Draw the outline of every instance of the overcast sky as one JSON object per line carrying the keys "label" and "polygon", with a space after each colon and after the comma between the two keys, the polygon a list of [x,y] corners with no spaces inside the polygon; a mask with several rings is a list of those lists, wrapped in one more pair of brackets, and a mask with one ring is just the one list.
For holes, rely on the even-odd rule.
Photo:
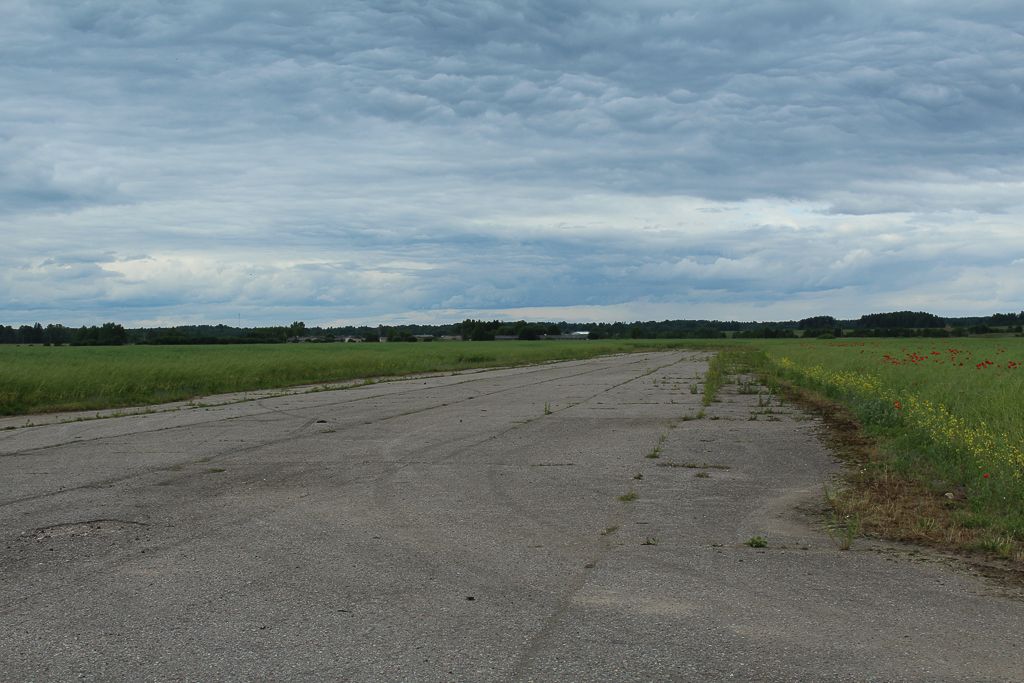
{"label": "overcast sky", "polygon": [[0,323],[242,324],[440,322],[470,317],[583,321],[688,318],[768,320],[913,309],[952,316],[1024,309],[1024,5],[1010,2],[706,0],[373,1],[0,0]]}

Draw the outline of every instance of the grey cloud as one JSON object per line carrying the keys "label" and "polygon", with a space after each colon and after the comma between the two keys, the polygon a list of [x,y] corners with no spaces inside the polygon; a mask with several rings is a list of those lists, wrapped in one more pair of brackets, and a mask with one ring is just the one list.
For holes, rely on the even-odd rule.
{"label": "grey cloud", "polygon": [[[0,30],[0,215],[11,249],[3,262],[7,271],[53,259],[25,281],[0,280],[24,311],[51,298],[183,311],[190,301],[214,311],[265,303],[266,311],[314,304],[362,314],[463,307],[469,309],[618,304],[706,294],[728,301],[869,290],[881,281],[909,290],[945,262],[964,269],[994,264],[994,254],[962,250],[962,234],[989,235],[1021,214],[1024,92],[1018,58],[1024,48],[1024,20],[1013,4],[718,2],[367,2],[331,3],[95,1],[64,4],[14,3],[13,20]],[[734,222],[715,240],[694,216],[680,220],[667,209],[652,210],[652,229],[569,215],[573,197],[628,198],[692,197],[707,206],[706,223],[737,215],[736,205],[752,201],[801,206],[804,233],[762,228],[776,218],[750,214],[745,233]],[[86,243],[125,262],[144,252],[155,259],[129,278],[108,277],[120,267],[107,257],[81,260],[83,288],[44,290],[75,243]],[[883,222],[932,235],[936,250],[864,247]],[[390,270],[381,263],[413,257],[433,265],[429,270]],[[208,261],[191,273],[184,264],[198,251],[225,265],[220,272]],[[853,237],[836,235],[843,220],[854,225]],[[196,286],[175,286],[188,271]],[[1021,251],[1001,238],[1005,254]]]}
{"label": "grey cloud", "polygon": [[[832,184],[898,150],[904,156],[953,164],[958,147],[977,150],[978,134],[965,141],[956,136],[993,129],[993,114],[1019,131],[1013,98],[985,96],[1016,82],[1014,55],[1019,48],[1010,30],[974,22],[957,26],[960,44],[943,45],[937,20],[910,28],[886,27],[892,12],[854,14],[842,5],[734,4],[722,12],[699,2],[683,12],[652,5],[624,15],[615,7],[563,5],[554,10],[531,4],[514,11],[497,4],[399,4],[389,13],[358,5],[349,14],[300,10],[242,13],[230,3],[170,35],[185,40],[184,28],[200,29],[187,39],[204,47],[202,63],[158,84],[192,90],[224,115],[261,124],[308,126],[327,136],[353,112],[394,121],[437,126],[436,136],[506,137],[488,140],[497,150],[515,144],[517,136],[529,135],[528,144],[568,150],[574,158],[588,160],[585,173],[572,166],[575,181],[634,191],[685,191],[726,200],[761,195],[810,197],[823,192],[821,178]],[[151,46],[153,20],[137,11],[134,23],[113,14],[118,36],[142,57],[132,68],[167,56]],[[576,73],[599,86],[586,91],[568,89],[562,76]],[[781,166],[800,176],[801,183],[784,185],[765,172]],[[554,175],[565,169],[555,163],[518,169],[522,175]],[[978,39],[987,41],[981,64],[959,56]],[[1003,136],[990,152],[1008,158],[1020,150]],[[626,160],[636,148],[649,150],[638,164]],[[606,55],[607,69],[586,61],[594,54]],[[730,183],[706,183],[705,174],[726,176]],[[500,116],[501,130],[484,124],[487,116]],[[629,171],[637,180],[624,184],[620,171]],[[159,98],[159,92],[139,92],[138,98]],[[437,69],[440,62],[461,69],[451,72]],[[873,83],[873,93],[859,92],[865,82]],[[603,149],[579,149],[588,140]],[[148,79],[121,79],[135,85]]]}

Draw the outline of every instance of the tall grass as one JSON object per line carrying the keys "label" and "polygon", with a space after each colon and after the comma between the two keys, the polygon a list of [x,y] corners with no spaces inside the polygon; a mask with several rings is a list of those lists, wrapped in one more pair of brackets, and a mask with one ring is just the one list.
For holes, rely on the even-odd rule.
{"label": "tall grass", "polygon": [[[1024,441],[1024,422],[1021,409],[1024,405],[1024,366],[1024,338],[986,339],[923,339],[851,341],[811,341],[763,345],[768,357],[777,362],[783,358],[789,358],[798,372],[819,365],[833,373],[851,373],[872,376],[892,393],[899,395],[916,395],[940,402],[952,412],[972,424],[985,423],[995,431],[1008,434],[1017,443]],[[991,364],[980,368],[988,360]]]}
{"label": "tall grass", "polygon": [[704,377],[702,401],[702,405],[706,407],[716,400],[718,392],[729,380],[730,376],[750,368],[750,346],[744,345],[737,348],[729,346],[724,347],[709,360],[708,367]]}
{"label": "tall grass", "polygon": [[88,410],[175,401],[213,394],[429,372],[455,371],[472,368],[519,365],[555,360],[584,359],[606,354],[683,346],[676,342],[596,340],[588,341],[389,343],[385,344],[304,344],[272,345],[77,347],[0,346],[0,414],[12,415],[69,410]]}
{"label": "tall grass", "polygon": [[880,464],[892,472],[942,496],[944,491],[956,499],[965,498],[964,508],[951,511],[960,526],[987,530],[980,546],[1002,555],[1019,554],[1024,546],[1024,338],[972,339],[896,339],[830,342],[819,340],[759,343],[764,353],[762,368],[771,375],[817,391],[848,406],[870,434],[881,441],[886,456]]}

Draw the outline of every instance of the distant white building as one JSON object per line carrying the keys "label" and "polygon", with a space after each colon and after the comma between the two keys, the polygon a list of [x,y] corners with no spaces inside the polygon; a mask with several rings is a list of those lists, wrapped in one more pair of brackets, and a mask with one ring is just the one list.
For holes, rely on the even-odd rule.
{"label": "distant white building", "polygon": [[589,331],[576,331],[568,334],[550,335],[542,335],[541,339],[558,340],[585,340],[589,339]]}

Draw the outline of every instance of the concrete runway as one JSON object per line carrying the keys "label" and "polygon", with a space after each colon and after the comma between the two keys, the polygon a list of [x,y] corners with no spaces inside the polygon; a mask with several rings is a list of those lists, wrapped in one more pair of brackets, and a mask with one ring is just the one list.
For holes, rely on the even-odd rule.
{"label": "concrete runway", "polygon": [[[1024,681],[1024,604],[1019,595],[924,553],[860,540],[846,553],[822,530],[822,487],[840,468],[818,439],[820,423],[796,410],[730,386],[699,420],[700,396],[690,392],[706,368],[704,355],[676,351],[427,378],[126,417],[0,431],[0,680],[223,680],[486,681],[495,680]],[[754,536],[767,537],[768,547],[756,550],[743,543]]]}

